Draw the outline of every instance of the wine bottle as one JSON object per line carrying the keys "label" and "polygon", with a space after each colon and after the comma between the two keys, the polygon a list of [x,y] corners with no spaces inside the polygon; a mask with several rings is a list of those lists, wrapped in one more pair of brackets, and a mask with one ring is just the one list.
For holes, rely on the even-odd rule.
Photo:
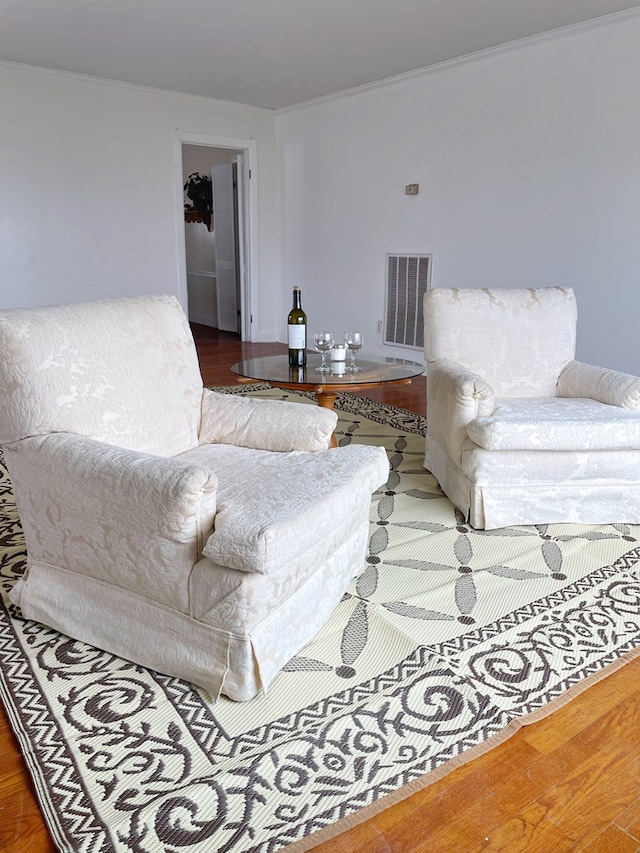
{"label": "wine bottle", "polygon": [[289,366],[296,367],[304,366],[306,363],[306,338],[307,320],[306,315],[301,306],[301,293],[300,288],[296,287],[293,290],[293,306],[288,315],[288,358]]}

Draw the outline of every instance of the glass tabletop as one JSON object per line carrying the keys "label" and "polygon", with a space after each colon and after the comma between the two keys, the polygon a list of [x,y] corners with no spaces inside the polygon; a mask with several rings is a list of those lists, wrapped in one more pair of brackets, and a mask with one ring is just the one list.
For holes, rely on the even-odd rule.
{"label": "glass tabletop", "polygon": [[360,370],[354,373],[349,371],[348,367],[342,372],[317,372],[321,360],[319,354],[309,352],[307,356],[307,363],[305,367],[289,367],[287,354],[267,356],[244,360],[232,365],[231,370],[242,377],[278,384],[308,386],[330,385],[341,386],[375,384],[411,379],[424,373],[424,366],[419,363],[403,359],[389,357],[370,359],[358,357],[356,363]]}

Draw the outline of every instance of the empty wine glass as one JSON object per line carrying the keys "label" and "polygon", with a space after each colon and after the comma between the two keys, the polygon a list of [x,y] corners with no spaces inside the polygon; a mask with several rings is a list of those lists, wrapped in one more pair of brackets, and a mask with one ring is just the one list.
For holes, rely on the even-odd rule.
{"label": "empty wine glass", "polygon": [[361,368],[357,367],[355,361],[356,352],[362,348],[363,342],[363,337],[361,333],[357,331],[347,331],[344,335],[344,341],[350,353],[350,363],[348,369],[351,372],[357,372],[361,370]]}
{"label": "empty wine glass", "polygon": [[315,349],[321,354],[321,365],[315,370],[321,372],[328,372],[330,369],[326,362],[326,355],[331,349],[334,343],[333,333],[324,331],[322,332],[316,332],[314,336],[314,343]]}

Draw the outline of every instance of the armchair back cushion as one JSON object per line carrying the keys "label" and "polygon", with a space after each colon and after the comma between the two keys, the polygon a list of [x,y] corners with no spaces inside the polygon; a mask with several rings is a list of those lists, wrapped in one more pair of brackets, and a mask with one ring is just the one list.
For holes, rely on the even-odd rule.
{"label": "armchair back cushion", "polygon": [[27,437],[57,432],[75,433],[127,449],[170,457],[197,446],[203,388],[195,347],[186,317],[174,296],[159,295],[55,306],[41,309],[17,309],[0,313],[0,384],[5,390],[5,405],[0,411],[0,444],[9,444]]}
{"label": "armchair back cushion", "polygon": [[[424,304],[425,324],[425,355],[427,363],[442,360],[452,361],[472,370],[490,385],[497,397],[555,396],[558,379],[563,367],[575,357],[577,312],[575,296],[570,288],[555,287],[542,289],[474,289],[446,288],[427,291]],[[515,326],[520,331],[516,335],[504,333]]]}

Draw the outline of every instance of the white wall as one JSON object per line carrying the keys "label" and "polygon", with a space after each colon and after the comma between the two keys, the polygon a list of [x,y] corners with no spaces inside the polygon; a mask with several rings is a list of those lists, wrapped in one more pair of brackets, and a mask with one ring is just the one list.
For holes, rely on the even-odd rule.
{"label": "white wall", "polygon": [[[579,308],[578,358],[640,374],[640,280],[640,19],[635,18],[522,46],[352,94],[278,114],[278,144],[282,167],[284,287],[301,286],[311,332],[329,326],[336,334],[354,325],[364,331],[367,349],[407,356],[407,351],[383,346],[375,322],[383,317],[386,252],[433,252],[433,287],[570,285],[576,289]],[[405,184],[419,182],[419,196],[404,196]]]}
{"label": "white wall", "polygon": [[179,292],[179,264],[183,264],[178,239],[183,199],[176,191],[183,164],[176,162],[176,132],[255,140],[258,154],[254,174],[258,182],[258,256],[253,338],[273,340],[285,303],[280,300],[279,247],[275,137],[275,117],[271,111],[112,83],[2,63],[0,75],[0,307],[29,306],[167,291],[180,297],[186,308],[186,294]]}

